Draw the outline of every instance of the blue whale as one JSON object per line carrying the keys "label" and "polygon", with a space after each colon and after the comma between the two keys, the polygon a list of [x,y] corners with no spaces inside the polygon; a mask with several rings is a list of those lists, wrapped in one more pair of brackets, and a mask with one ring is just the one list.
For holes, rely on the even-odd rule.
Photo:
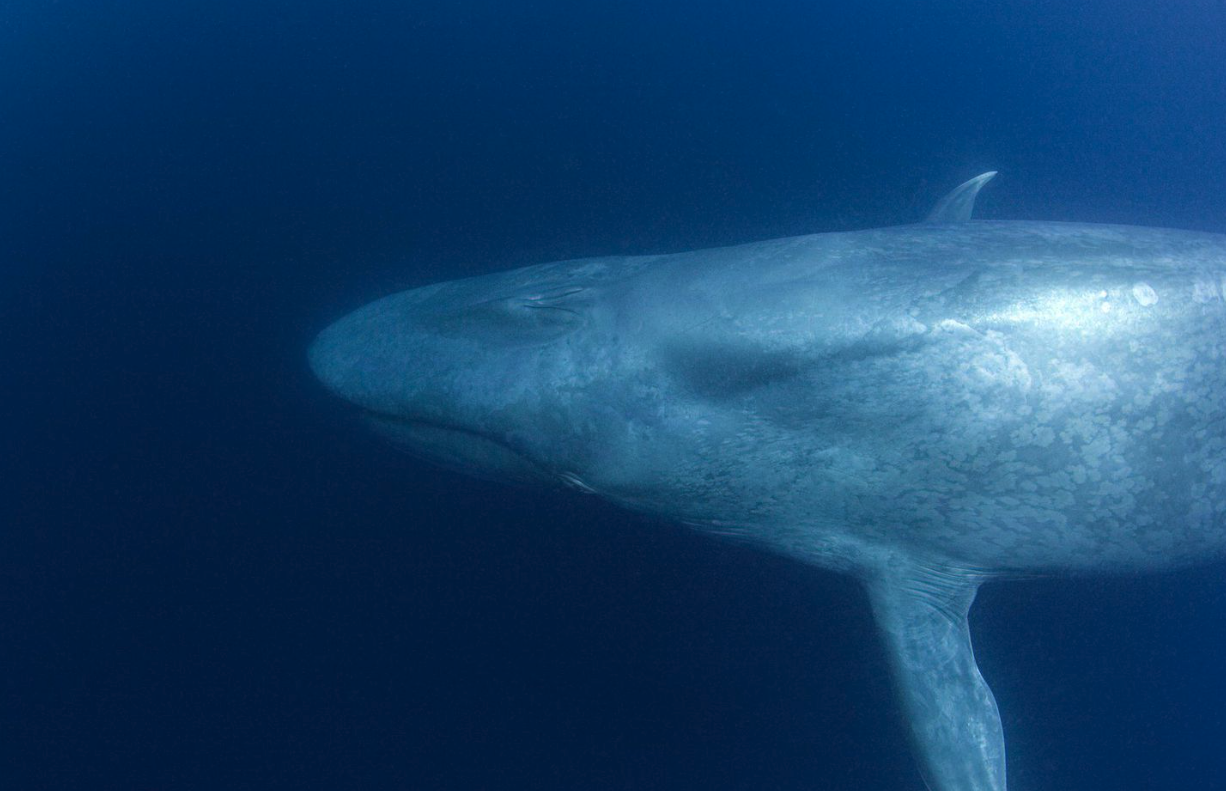
{"label": "blue whale", "polygon": [[311,367],[327,388],[358,407],[375,429],[426,460],[490,479],[569,486],[637,511],[757,545],[861,580],[868,592],[924,779],[932,791],[1003,791],[1006,787],[1004,740],[996,704],[975,663],[966,615],[983,581],[1040,574],[1165,569],[1222,558],[1226,545],[1226,236],[1129,226],[971,220],[976,193],[994,174],[986,172],[945,196],[923,224],[803,236],[677,254],[568,260],[412,289],[366,305],[323,331],[309,350]]}

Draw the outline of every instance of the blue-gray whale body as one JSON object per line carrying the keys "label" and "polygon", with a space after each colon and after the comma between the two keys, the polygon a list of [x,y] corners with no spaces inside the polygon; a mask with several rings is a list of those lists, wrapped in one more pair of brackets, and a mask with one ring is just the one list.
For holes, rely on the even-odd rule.
{"label": "blue-gray whale body", "polygon": [[854,575],[866,583],[925,779],[932,791],[1004,791],[1004,743],[995,702],[974,661],[965,615],[984,580],[1045,573],[1163,569],[1221,558],[1226,547],[1226,236],[1151,228],[1067,223],[971,221],[971,210],[986,173],[951,192],[921,225],[787,238],[680,254],[569,260],[414,289],[373,302],[324,330],[309,351],[314,372],[332,391],[360,407],[379,431],[428,460],[489,478],[573,486],[625,507],[721,535],[731,534],[814,565]]}

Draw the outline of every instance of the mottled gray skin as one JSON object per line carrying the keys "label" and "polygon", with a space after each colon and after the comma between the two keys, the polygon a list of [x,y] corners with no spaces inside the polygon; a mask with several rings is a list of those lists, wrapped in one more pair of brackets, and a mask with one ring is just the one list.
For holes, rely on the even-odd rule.
{"label": "mottled gray skin", "polygon": [[376,301],[325,330],[310,351],[313,369],[332,390],[360,407],[391,438],[432,461],[492,478],[554,482],[586,490],[620,505],[714,533],[734,535],[815,565],[853,574],[865,581],[890,655],[925,778],[933,791],[998,791],[1005,788],[1003,740],[994,702],[976,667],[964,618],[981,580],[1014,574],[1169,568],[1226,555],[1226,236],[1134,227],[974,220],[805,236],[681,254],[558,262],[417,289]]}

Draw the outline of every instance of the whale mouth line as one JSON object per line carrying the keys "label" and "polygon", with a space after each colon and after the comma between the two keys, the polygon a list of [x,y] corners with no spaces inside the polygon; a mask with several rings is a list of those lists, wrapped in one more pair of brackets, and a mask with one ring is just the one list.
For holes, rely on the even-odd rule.
{"label": "whale mouth line", "polygon": [[399,428],[407,430],[422,430],[444,434],[453,434],[472,438],[501,445],[502,443],[478,432],[441,421],[424,418],[411,417],[399,414],[366,407],[359,407],[359,414],[361,418],[374,424],[391,428]]}
{"label": "whale mouth line", "polygon": [[[362,418],[404,451],[436,465],[473,476],[493,480],[525,482],[547,480],[548,476],[542,467],[501,440],[473,430],[434,420],[417,418],[360,407]],[[473,470],[487,470],[482,473]]]}

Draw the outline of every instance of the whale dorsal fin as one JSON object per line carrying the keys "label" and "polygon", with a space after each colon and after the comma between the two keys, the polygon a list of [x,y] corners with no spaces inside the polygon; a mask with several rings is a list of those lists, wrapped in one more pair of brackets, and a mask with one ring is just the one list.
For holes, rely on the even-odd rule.
{"label": "whale dorsal fin", "polygon": [[996,175],[998,171],[989,171],[970,179],[954,189],[943,197],[926,218],[925,222],[945,223],[964,222],[971,219],[976,197],[981,188]]}

